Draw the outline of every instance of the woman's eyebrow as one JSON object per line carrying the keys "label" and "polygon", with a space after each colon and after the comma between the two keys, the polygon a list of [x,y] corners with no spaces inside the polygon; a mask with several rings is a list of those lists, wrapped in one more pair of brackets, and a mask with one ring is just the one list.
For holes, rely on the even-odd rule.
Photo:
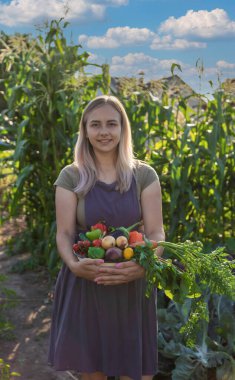
{"label": "woman's eyebrow", "polygon": [[[118,119],[109,119],[111,120],[107,120],[107,122],[118,122]],[[90,121],[90,123],[94,122],[99,123],[102,121],[100,120],[96,120],[94,119]]]}

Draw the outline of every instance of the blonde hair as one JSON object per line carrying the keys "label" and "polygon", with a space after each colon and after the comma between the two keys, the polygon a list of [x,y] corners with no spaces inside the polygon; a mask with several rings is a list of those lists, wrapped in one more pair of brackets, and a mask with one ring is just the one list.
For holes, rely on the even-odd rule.
{"label": "blonde hair", "polygon": [[117,179],[117,187],[120,192],[125,192],[130,188],[132,180],[133,169],[135,164],[132,141],[130,123],[124,107],[117,97],[111,96],[103,95],[97,97],[88,103],[84,110],[80,121],[78,138],[75,146],[74,155],[74,163],[79,172],[79,179],[77,187],[76,186],[75,191],[78,195],[85,196],[94,185],[97,180],[97,166],[96,166],[94,153],[91,145],[86,137],[86,125],[89,112],[106,104],[108,104],[118,111],[121,117],[121,132],[120,141],[118,145],[118,152],[116,165]]}

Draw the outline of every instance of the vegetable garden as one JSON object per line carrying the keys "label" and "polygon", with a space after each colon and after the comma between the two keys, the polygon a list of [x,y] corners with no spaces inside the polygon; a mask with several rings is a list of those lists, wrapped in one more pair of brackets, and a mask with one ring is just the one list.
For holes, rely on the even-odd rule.
{"label": "vegetable garden", "polygon": [[[30,259],[24,263],[24,267],[33,269],[40,265],[47,267],[52,276],[56,275],[60,266],[55,244],[55,223],[53,183],[62,168],[73,161],[73,149],[76,140],[81,113],[87,102],[99,92],[107,93],[111,91],[108,65],[93,65],[89,63],[89,53],[81,52],[81,47],[68,43],[65,37],[66,22],[54,20],[34,38],[27,35],[0,35],[0,69],[1,73],[0,116],[1,139],[0,146],[1,222],[20,215],[25,218],[26,227],[19,238],[9,240],[8,249],[11,254],[28,251],[32,253]],[[234,220],[235,202],[234,190],[235,186],[235,99],[219,88],[213,95],[213,100],[207,100],[207,107],[202,107],[203,96],[198,94],[198,109],[190,109],[187,98],[181,95],[170,99],[167,89],[163,89],[162,98],[158,101],[147,91],[140,88],[127,95],[125,87],[115,93],[123,102],[131,122],[135,152],[137,157],[150,163],[156,170],[160,178],[162,188],[164,223],[168,241],[176,243],[188,240],[202,242],[207,253],[224,246],[232,261],[235,250],[235,224]],[[232,300],[207,288],[202,300],[189,298],[183,303],[174,302],[165,296],[163,292],[158,292],[159,324],[159,349],[160,371],[164,379],[185,380],[203,380],[208,378],[220,380],[233,380],[235,376],[235,306]],[[197,335],[190,338],[190,331],[184,329],[190,312],[194,316],[190,326],[197,326]],[[88,73],[92,66],[97,66],[100,74],[92,75]],[[197,314],[191,312],[197,305]]]}

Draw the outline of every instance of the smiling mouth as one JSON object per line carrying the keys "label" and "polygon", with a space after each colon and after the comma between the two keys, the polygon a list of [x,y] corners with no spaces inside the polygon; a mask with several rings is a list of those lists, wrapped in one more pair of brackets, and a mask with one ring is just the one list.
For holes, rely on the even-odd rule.
{"label": "smiling mouth", "polygon": [[103,140],[97,140],[101,143],[107,143],[112,141],[109,139],[105,139]]}

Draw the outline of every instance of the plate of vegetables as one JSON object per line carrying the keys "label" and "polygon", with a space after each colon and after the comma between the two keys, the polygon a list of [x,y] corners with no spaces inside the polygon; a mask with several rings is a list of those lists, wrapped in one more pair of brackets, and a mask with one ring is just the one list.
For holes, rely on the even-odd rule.
{"label": "plate of vegetables", "polygon": [[[135,252],[135,246],[145,245],[144,234],[135,228],[142,223],[137,223],[127,228],[123,227],[107,227],[105,223],[98,223],[90,227],[92,228],[84,234],[83,233],[79,234],[79,239],[73,246],[73,251],[78,259],[86,258],[99,259],[104,259],[104,265],[115,265],[115,263],[133,259]],[[157,243],[152,240],[152,247],[157,247]]]}

